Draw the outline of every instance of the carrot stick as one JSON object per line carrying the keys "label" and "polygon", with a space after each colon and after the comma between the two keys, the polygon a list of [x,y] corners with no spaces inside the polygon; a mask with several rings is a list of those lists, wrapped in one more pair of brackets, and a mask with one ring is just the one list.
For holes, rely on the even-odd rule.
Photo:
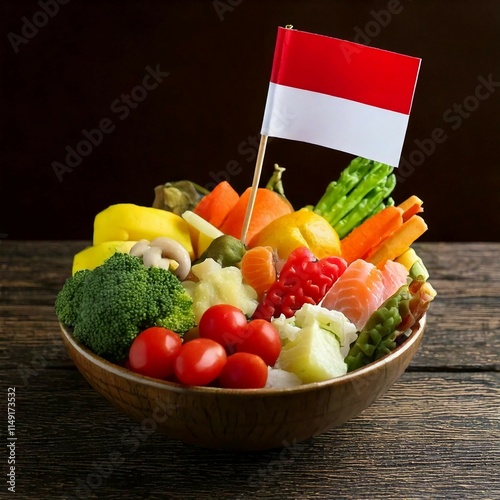
{"label": "carrot stick", "polygon": [[219,228],[227,216],[236,205],[239,199],[239,195],[231,186],[227,181],[222,181],[208,194],[204,196],[193,210],[194,213],[202,217],[216,227]]}
{"label": "carrot stick", "polygon": [[351,231],[346,237],[341,240],[342,257],[349,263],[359,258],[363,258],[373,249],[397,230],[403,223],[402,215],[404,211],[398,207],[393,206],[389,206],[367,219],[360,225]]}
{"label": "carrot stick", "polygon": [[370,254],[366,260],[380,268],[385,264],[387,260],[394,260],[410,247],[411,244],[417,239],[427,230],[427,226],[425,222],[420,216],[414,215],[408,220],[388,238],[384,241]]}
{"label": "carrot stick", "polygon": [[412,216],[423,211],[422,205],[423,201],[415,195],[412,195],[406,200],[397,206],[403,210],[403,221],[406,222]]}

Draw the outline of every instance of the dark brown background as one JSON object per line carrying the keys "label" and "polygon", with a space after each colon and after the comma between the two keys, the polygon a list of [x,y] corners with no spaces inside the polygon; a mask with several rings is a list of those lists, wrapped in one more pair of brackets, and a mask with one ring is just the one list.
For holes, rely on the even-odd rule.
{"label": "dark brown background", "polygon": [[[423,163],[398,183],[394,196],[398,202],[413,193],[425,199],[425,216],[430,228],[423,240],[500,240],[500,174],[498,158],[500,87],[464,119],[451,110],[456,102],[474,104],[473,95],[480,76],[500,82],[500,2],[493,0],[400,0],[400,10],[383,26],[375,24],[373,14],[396,4],[395,0],[359,1],[288,1],[224,0],[218,1],[77,1],[59,6],[59,12],[15,53],[7,34],[21,35],[23,24],[41,10],[39,2],[6,0],[1,3],[1,105],[2,127],[0,193],[0,234],[10,239],[91,239],[93,216],[110,204],[124,202],[150,205],[156,184],[186,177],[206,186],[230,165],[242,171],[229,179],[240,192],[251,184],[255,150],[247,139],[258,137],[266,96],[277,26],[291,23],[297,28],[421,57],[423,61],[402,157],[408,159],[417,148],[415,141],[429,139],[437,127],[444,129],[447,137]],[[275,139],[268,146],[264,177],[268,176],[275,161],[287,168],[285,183],[287,194],[296,208],[315,201],[353,156],[311,145]],[[74,148],[83,139],[82,130],[96,128],[103,118],[110,118],[115,127],[81,164],[59,182],[51,166],[53,161],[64,162],[66,145]],[[157,67],[170,75],[122,120],[111,108],[111,103],[143,81],[146,66]],[[367,80],[378,77],[367,73]]]}

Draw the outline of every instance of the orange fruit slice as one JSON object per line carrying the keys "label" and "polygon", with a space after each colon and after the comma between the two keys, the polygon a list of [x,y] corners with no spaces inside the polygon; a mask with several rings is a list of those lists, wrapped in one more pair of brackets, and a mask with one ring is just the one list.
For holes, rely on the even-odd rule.
{"label": "orange fruit slice", "polygon": [[257,292],[259,300],[273,283],[276,279],[275,259],[272,247],[259,246],[250,249],[243,255],[240,266],[244,282],[252,287]]}

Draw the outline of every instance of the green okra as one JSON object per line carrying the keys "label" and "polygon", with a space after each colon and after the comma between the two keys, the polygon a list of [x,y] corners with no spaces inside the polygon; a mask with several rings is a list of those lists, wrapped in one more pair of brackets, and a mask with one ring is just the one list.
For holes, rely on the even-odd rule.
{"label": "green okra", "polygon": [[410,269],[409,272],[410,277],[416,280],[420,278],[424,281],[428,280],[429,278],[429,273],[421,258],[418,258],[414,263]]}
{"label": "green okra", "polygon": [[397,328],[401,324],[402,320],[409,312],[411,295],[409,290],[408,285],[403,285],[397,292],[385,301],[383,305],[372,314],[355,342],[351,347],[349,352],[345,359],[349,371],[352,371],[372,362],[388,353],[396,347],[395,339],[398,332]]}

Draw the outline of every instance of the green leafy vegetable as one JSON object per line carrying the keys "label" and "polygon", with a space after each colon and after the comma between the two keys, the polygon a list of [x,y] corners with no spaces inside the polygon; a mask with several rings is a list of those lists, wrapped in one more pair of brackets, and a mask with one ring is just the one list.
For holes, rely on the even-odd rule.
{"label": "green leafy vegetable", "polygon": [[157,208],[172,212],[178,215],[182,215],[187,210],[192,210],[209,191],[198,184],[185,180],[170,182],[157,186],[154,188],[155,196],[152,207]]}

